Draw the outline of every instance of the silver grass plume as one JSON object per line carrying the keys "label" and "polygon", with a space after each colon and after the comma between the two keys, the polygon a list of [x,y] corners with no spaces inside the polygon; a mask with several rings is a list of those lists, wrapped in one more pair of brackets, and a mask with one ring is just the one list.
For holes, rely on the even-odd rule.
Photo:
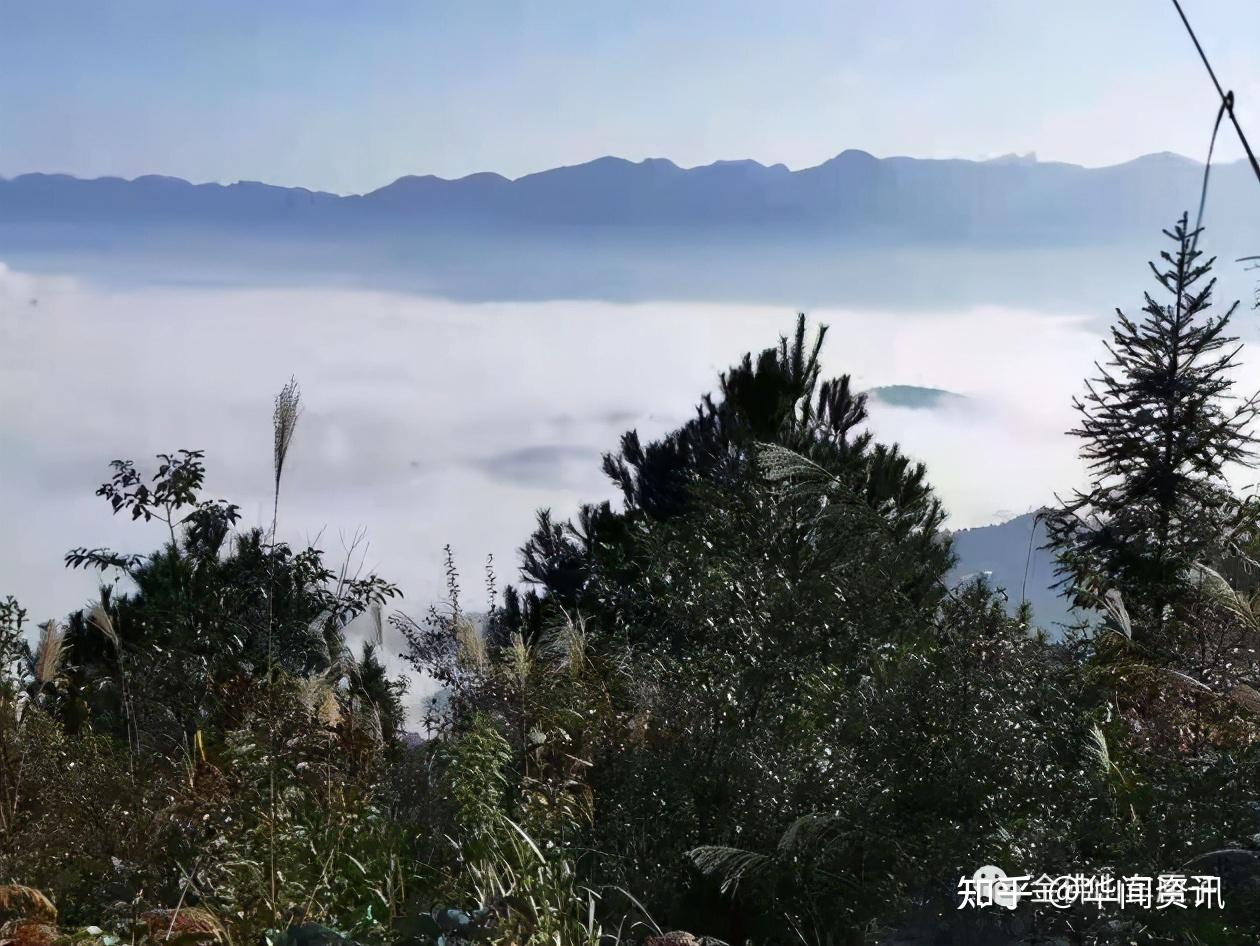
{"label": "silver grass plume", "polygon": [[519,632],[513,632],[508,649],[508,671],[510,676],[519,687],[525,687],[528,683],[533,671],[533,653]]}
{"label": "silver grass plume", "polygon": [[574,677],[579,676],[586,669],[588,640],[585,620],[580,614],[575,618],[565,609],[561,607],[562,619],[541,638],[538,649],[544,655],[554,660],[557,669],[566,670]]}
{"label": "silver grass plume", "polygon": [[721,893],[728,894],[736,892],[741,882],[750,875],[756,875],[766,870],[773,862],[772,858],[764,854],[734,847],[713,845],[698,847],[688,851],[687,855],[700,872],[719,880]]}
{"label": "silver grass plume", "polygon": [[333,682],[326,675],[316,675],[299,680],[298,697],[304,709],[312,718],[328,728],[335,728],[341,721],[341,713]]}
{"label": "silver grass plume", "polygon": [[1108,778],[1115,776],[1121,784],[1129,782],[1113,758],[1105,734],[1096,723],[1091,726],[1087,741],[1086,748],[1088,752],[1096,761],[1103,774]]}
{"label": "silver grass plume", "polygon": [[794,820],[782,834],[772,853],[762,853],[729,846],[712,845],[696,847],[685,854],[701,872],[719,880],[723,893],[735,893],[742,881],[758,879],[776,867],[798,863],[802,849],[823,839],[839,825],[839,818],[823,813],[807,813]]}
{"label": "silver grass plume", "polygon": [[1105,735],[1095,723],[1091,727],[1087,747],[1090,755],[1094,757],[1103,771],[1109,774],[1112,767],[1112,762],[1109,747]]}
{"label": "silver grass plume", "polygon": [[48,685],[57,679],[61,671],[67,652],[65,642],[65,629],[52,619],[40,625],[40,636],[34,660],[34,675],[37,682],[42,686]]}
{"label": "silver grass plume", "polygon": [[473,672],[485,672],[489,666],[490,661],[485,639],[474,623],[461,615],[455,622],[455,630],[458,658],[462,667]]}
{"label": "silver grass plume", "polygon": [[1260,595],[1250,597],[1237,590],[1217,571],[1201,563],[1196,563],[1190,570],[1191,577],[1213,602],[1221,606],[1236,617],[1252,631],[1260,630]]}
{"label": "silver grass plume", "polygon": [[1134,637],[1131,618],[1123,601],[1122,593],[1115,588],[1106,590],[1102,600],[1105,611],[1112,620],[1118,632],[1130,640]]}
{"label": "silver grass plume", "polygon": [[283,468],[301,411],[300,390],[295,378],[291,377],[276,397],[273,415],[275,488],[278,495]]}
{"label": "silver grass plume", "polygon": [[89,617],[89,623],[96,627],[117,651],[119,647],[119,639],[110,616],[103,606],[97,604],[91,611]]}

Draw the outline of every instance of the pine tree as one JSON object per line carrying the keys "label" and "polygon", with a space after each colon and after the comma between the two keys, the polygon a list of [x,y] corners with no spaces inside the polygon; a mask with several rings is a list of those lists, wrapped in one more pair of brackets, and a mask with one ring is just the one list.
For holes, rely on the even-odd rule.
{"label": "pine tree", "polygon": [[1221,315],[1209,314],[1215,279],[1208,277],[1213,263],[1196,248],[1200,231],[1189,229],[1185,214],[1167,235],[1177,247],[1149,266],[1168,299],[1162,302],[1145,293],[1144,316],[1136,322],[1119,310],[1106,347],[1109,359],[1074,405],[1082,420],[1070,434],[1084,441],[1080,451],[1090,475],[1090,487],[1074,494],[1049,517],[1049,547],[1056,551],[1064,589],[1077,607],[1097,607],[1100,594],[1118,589],[1130,614],[1134,639],[1152,642],[1164,634],[1171,612],[1186,598],[1186,569],[1212,552],[1233,499],[1223,476],[1229,464],[1251,465],[1254,440],[1248,428],[1260,408],[1256,396],[1241,401],[1230,393],[1240,344],[1225,332],[1237,303]]}
{"label": "pine tree", "polygon": [[[828,330],[820,325],[811,338],[805,314],[799,314],[793,332],[754,356],[751,352],[719,376],[719,392],[704,396],[691,419],[659,440],[643,443],[633,429],[624,435],[618,452],[604,455],[603,470],[622,493],[624,510],[614,512],[609,503],[583,508],[576,523],[555,521],[549,512],[539,513],[537,530],[522,549],[522,575],[543,594],[534,601],[546,600],[570,610],[581,608],[597,575],[611,576],[616,568],[633,567],[637,540],[633,534],[645,521],[672,522],[694,513],[702,486],[736,488],[762,479],[757,458],[764,444],[776,444],[800,453],[826,473],[840,477],[863,505],[877,511],[883,527],[921,567],[926,586],[934,588],[951,564],[950,544],[938,540],[944,512],[926,479],[926,470],[892,445],[877,443],[867,424],[866,395],[853,388],[849,375],[824,380],[819,356]],[[508,612],[530,599],[517,597],[504,603]],[[518,620],[539,622],[526,611]]]}

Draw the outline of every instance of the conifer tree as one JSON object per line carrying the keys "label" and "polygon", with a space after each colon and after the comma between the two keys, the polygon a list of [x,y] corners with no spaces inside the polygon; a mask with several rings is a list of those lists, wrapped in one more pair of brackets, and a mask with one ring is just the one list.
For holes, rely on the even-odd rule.
{"label": "conifer tree", "polygon": [[1186,599],[1188,567],[1211,554],[1233,502],[1224,475],[1229,464],[1251,465],[1254,440],[1248,428],[1260,408],[1256,396],[1242,400],[1231,394],[1240,344],[1225,332],[1238,303],[1219,315],[1210,314],[1215,279],[1209,276],[1214,260],[1203,258],[1197,246],[1200,231],[1189,228],[1185,214],[1167,235],[1176,246],[1149,266],[1166,297],[1161,301],[1146,293],[1142,319],[1134,321],[1119,310],[1106,347],[1109,359],[1074,405],[1082,420],[1069,434],[1080,438],[1091,484],[1076,492],[1048,517],[1049,547],[1056,551],[1064,589],[1077,607],[1096,607],[1107,590],[1119,591],[1129,612],[1134,638],[1152,643],[1164,633],[1173,610]]}

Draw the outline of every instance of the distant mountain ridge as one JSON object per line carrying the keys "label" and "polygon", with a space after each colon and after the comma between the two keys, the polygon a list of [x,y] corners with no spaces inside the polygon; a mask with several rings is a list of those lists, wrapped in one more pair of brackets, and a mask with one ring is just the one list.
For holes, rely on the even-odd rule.
{"label": "distant mountain ridge", "polygon": [[[985,161],[876,157],[851,149],[818,166],[793,171],[781,164],[767,166],[754,161],[726,161],[685,169],[664,158],[635,162],[609,157],[511,179],[488,172],[455,179],[410,175],[364,195],[345,195],[245,181],[234,184],[193,184],[178,178],[149,175],[131,180],[107,177],[88,180],[57,174],[27,174],[0,181],[0,223],[156,223],[324,228],[460,226],[585,226],[731,230],[784,227],[867,239],[992,241],[1014,237],[1027,241],[1074,240],[1087,233],[1096,239],[1167,224],[1172,207],[1185,208],[1197,194],[1203,167],[1192,160],[1171,154],[1150,155],[1117,166],[1094,168],[1014,157]],[[1228,196],[1246,182],[1247,169],[1242,164],[1218,166],[1212,180],[1225,208]]]}
{"label": "distant mountain ridge", "polygon": [[[633,162],[611,157],[516,178],[484,172],[453,180],[412,175],[365,194],[348,196],[255,182],[196,184],[170,177],[80,179],[66,175],[30,174],[0,181],[0,260],[13,268],[66,273],[119,284],[352,285],[468,300],[703,300],[806,309],[833,304],[926,309],[984,304],[1108,312],[1146,278],[1144,262],[1162,249],[1160,231],[1199,201],[1203,166],[1174,154],[1151,155],[1114,167],[1090,168],[1013,156],[987,161],[879,158],[851,149],[815,167],[796,170],[749,161],[727,161],[686,169],[662,158]],[[1260,249],[1260,189],[1240,162],[1213,168],[1204,247],[1230,261]],[[1221,290],[1239,296],[1254,284],[1241,279]]]}

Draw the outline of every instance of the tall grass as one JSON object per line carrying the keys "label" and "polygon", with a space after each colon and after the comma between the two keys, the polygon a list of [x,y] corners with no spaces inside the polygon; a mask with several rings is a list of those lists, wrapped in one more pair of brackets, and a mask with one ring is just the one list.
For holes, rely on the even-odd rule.
{"label": "tall grass", "polygon": [[292,376],[276,397],[273,412],[273,512],[269,543],[271,555],[269,587],[267,597],[267,618],[268,754],[268,821],[269,851],[268,884],[273,922],[278,922],[280,915],[275,831],[276,821],[276,777],[275,768],[277,751],[274,698],[274,601],[276,589],[274,560],[278,522],[279,501],[284,467],[301,412],[300,387]]}

